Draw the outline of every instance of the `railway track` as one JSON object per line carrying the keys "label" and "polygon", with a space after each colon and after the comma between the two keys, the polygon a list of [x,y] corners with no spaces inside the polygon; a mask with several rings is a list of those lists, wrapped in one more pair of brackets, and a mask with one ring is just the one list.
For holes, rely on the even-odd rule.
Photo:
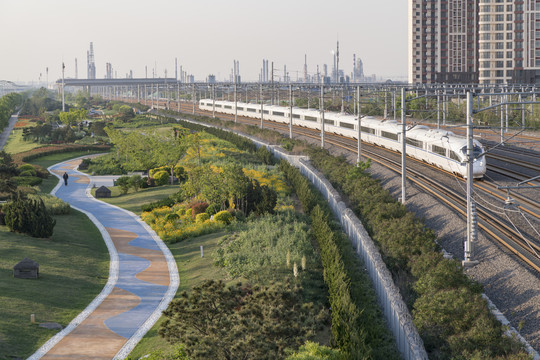
{"label": "railway track", "polygon": [[[498,215],[483,207],[478,206],[477,211],[479,228],[538,272],[540,272],[540,238],[535,241],[526,238],[508,222],[501,219]],[[407,179],[420,188],[436,197],[441,202],[466,218],[466,199],[457,192],[450,189],[444,184],[439,182],[417,170],[408,167],[407,172]],[[401,173],[401,163],[397,161],[367,149],[363,146],[362,155],[397,173]],[[357,154],[356,140],[327,133],[325,142]],[[521,210],[540,220],[540,207],[537,201],[513,193],[513,198],[519,201]],[[494,183],[476,181],[474,185],[475,191],[479,191],[504,201],[507,197],[506,193],[498,189]],[[518,181],[523,181],[529,178],[516,171],[501,166],[489,165],[488,170],[499,172]],[[496,159],[527,168],[533,171],[540,172],[540,166],[528,162],[520,161],[507,156],[501,156],[497,154]],[[320,141],[320,134],[317,130],[294,127],[293,134],[305,136]],[[264,127],[283,132],[288,132],[288,124],[284,124],[265,121]],[[238,116],[238,121],[258,126],[261,122],[257,119],[251,119]],[[181,103],[180,110],[187,113],[193,113],[193,105],[189,103]],[[224,114],[219,114],[219,119],[234,121],[234,115]],[[202,111],[195,107],[195,114],[211,116],[212,112]],[[176,102],[171,102],[170,109],[178,109]],[[429,165],[416,160],[407,158],[414,161]],[[438,168],[439,171],[445,171]]]}

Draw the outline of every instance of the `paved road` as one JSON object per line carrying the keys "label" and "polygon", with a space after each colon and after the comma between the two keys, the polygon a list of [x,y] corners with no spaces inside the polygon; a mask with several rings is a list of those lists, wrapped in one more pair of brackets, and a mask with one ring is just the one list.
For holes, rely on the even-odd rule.
{"label": "paved road", "polygon": [[11,116],[10,120],[9,121],[8,126],[6,126],[0,134],[0,150],[2,150],[5,145],[6,144],[10,134],[16,122],[17,122],[19,113],[16,114]]}
{"label": "paved road", "polygon": [[97,200],[88,195],[93,182],[92,178],[75,170],[81,160],[74,160],[52,166],[49,170],[59,177],[66,171],[69,175],[68,186],[64,185],[62,180],[53,192],[58,197],[69,203],[73,207],[85,211],[103,233],[111,254],[111,266],[109,280],[103,291],[89,307],[65,329],[47,343],[29,359],[103,359],[124,358],[159,317],[174,295],[178,286],[178,274],[175,262],[168,249],[151,229],[134,215],[124,210]]}

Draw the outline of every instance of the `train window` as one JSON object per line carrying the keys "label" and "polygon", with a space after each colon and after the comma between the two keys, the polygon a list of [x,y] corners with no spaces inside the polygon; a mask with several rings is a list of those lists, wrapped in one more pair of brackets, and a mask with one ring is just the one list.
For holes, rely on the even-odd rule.
{"label": "train window", "polygon": [[420,148],[423,148],[423,142],[416,139],[410,138],[406,138],[406,143],[409,145]]}
{"label": "train window", "polygon": [[375,134],[375,129],[369,128],[370,127],[361,126],[361,131],[365,133],[374,134]]}
{"label": "train window", "polygon": [[325,119],[325,124],[327,124],[334,125],[334,121],[333,120],[329,120]]}
{"label": "train window", "polygon": [[269,114],[269,111],[267,110],[263,110],[264,115],[265,114]]}
{"label": "train window", "polygon": [[240,111],[244,111],[244,108],[242,107],[237,107],[237,110]]}
{"label": "train window", "polygon": [[354,129],[354,124],[347,123],[343,122],[340,122],[340,126],[345,128]]}
{"label": "train window", "polygon": [[300,119],[300,115],[298,114],[293,114],[293,118]]}
{"label": "train window", "polygon": [[215,107],[217,108],[221,108],[222,106],[218,104],[216,104]]}
{"label": "train window", "polygon": [[432,145],[432,152],[443,156],[446,156],[446,149],[442,147],[436,145]]}
{"label": "train window", "polygon": [[232,106],[228,105],[224,105],[225,108],[228,109],[232,109]]}
{"label": "train window", "polygon": [[461,158],[453,151],[451,150],[449,151],[450,157],[450,158],[459,162],[461,162]]}
{"label": "train window", "polygon": [[281,112],[273,111],[272,115],[280,116],[284,116],[284,112]]}
{"label": "train window", "polygon": [[304,119],[310,121],[317,121],[317,118],[312,116],[304,116]]}
{"label": "train window", "polygon": [[398,136],[397,134],[384,131],[381,131],[381,136],[390,139],[398,141]]}
{"label": "train window", "polygon": [[247,111],[250,112],[257,112],[257,109],[249,108],[247,108]]}

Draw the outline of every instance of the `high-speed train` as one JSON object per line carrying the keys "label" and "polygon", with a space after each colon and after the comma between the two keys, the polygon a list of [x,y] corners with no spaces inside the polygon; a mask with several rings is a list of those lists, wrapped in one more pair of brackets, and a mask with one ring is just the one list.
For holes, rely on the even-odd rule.
{"label": "high-speed train", "polygon": [[[467,174],[466,164],[467,156],[467,139],[450,131],[439,129],[432,129],[423,125],[409,126],[406,132],[406,151],[407,155],[466,178]],[[362,117],[361,122],[361,139],[366,142],[401,152],[402,148],[401,140],[402,124],[392,120],[379,120],[372,117]],[[358,121],[356,116],[334,112],[324,112],[324,131],[357,139],[358,135]],[[293,107],[292,112],[293,125],[320,130],[321,124],[321,114],[319,110],[311,109],[304,109]],[[283,123],[290,123],[290,108],[286,107],[264,104],[263,109],[263,119]],[[474,151],[473,178],[482,178],[486,171],[486,162],[481,143],[473,139]],[[261,105],[237,102],[236,106],[237,116],[261,119]],[[235,102],[215,100],[215,112],[230,114],[235,114]],[[200,99],[199,104],[200,110],[214,111],[214,102],[210,99]]]}

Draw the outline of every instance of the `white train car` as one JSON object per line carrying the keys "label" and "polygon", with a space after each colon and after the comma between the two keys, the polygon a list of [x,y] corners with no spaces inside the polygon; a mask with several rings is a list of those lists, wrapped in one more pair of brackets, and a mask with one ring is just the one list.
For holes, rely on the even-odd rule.
{"label": "white train car", "polygon": [[[406,149],[407,155],[459,175],[465,178],[467,174],[466,166],[467,154],[467,139],[452,132],[439,129],[432,129],[422,125],[416,125],[407,130],[406,137]],[[372,117],[363,117],[361,123],[361,136],[363,141],[400,152],[402,149],[401,136],[402,125],[393,120],[378,120]],[[235,114],[235,109],[238,116],[261,119],[261,105],[238,102],[235,108],[235,103],[230,101],[214,101],[210,99],[202,99],[199,103],[201,110],[213,111],[214,107],[216,112],[230,114]],[[333,112],[324,112],[325,131],[331,133],[357,139],[358,135],[358,121],[356,117],[351,115]],[[292,111],[293,125],[320,130],[321,124],[321,112],[313,109],[304,109],[293,107]],[[283,123],[290,123],[290,108],[281,106],[264,104],[262,108],[263,114],[263,119]],[[473,140],[474,147],[473,178],[482,178],[486,171],[486,163],[482,146],[477,140]]]}

